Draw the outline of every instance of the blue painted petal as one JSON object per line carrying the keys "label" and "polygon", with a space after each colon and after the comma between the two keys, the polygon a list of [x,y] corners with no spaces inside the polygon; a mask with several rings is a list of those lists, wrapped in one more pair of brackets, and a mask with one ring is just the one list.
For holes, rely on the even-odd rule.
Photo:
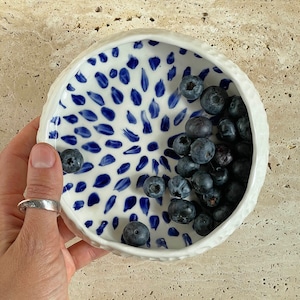
{"label": "blue painted petal", "polygon": [[99,55],[100,61],[104,63],[107,62],[108,58],[106,54],[104,53],[100,53]]}
{"label": "blue painted petal", "polygon": [[102,175],[98,175],[93,186],[93,187],[102,188],[106,186],[110,183],[111,179],[109,175],[107,174],[100,174]]}
{"label": "blue painted petal", "polygon": [[125,212],[130,209],[134,207],[136,203],[136,196],[130,196],[125,199],[124,207],[123,211]]}
{"label": "blue painted petal", "polygon": [[102,221],[100,225],[96,230],[97,235],[101,235],[103,232],[105,228],[108,224],[108,222],[106,221]]}
{"label": "blue painted petal", "polygon": [[135,146],[133,146],[129,148],[129,149],[123,152],[123,154],[137,154],[141,152],[141,147],[137,145]]}
{"label": "blue painted petal", "polygon": [[59,138],[59,134],[58,131],[54,130],[55,131],[50,131],[49,134],[48,138],[51,139],[58,139]]}
{"label": "blue painted petal", "polygon": [[139,171],[143,169],[148,163],[148,157],[146,156],[142,156],[140,159],[140,160],[137,166],[136,167],[136,171]]}
{"label": "blue painted petal", "polygon": [[157,248],[158,247],[163,247],[167,249],[168,249],[167,243],[166,242],[164,238],[158,238],[156,241]]}
{"label": "blue painted petal", "polygon": [[137,178],[136,188],[141,188],[143,186],[144,182],[149,176],[148,174],[144,174],[140,176],[139,176],[138,180]]}
{"label": "blue painted petal", "polygon": [[84,223],[86,227],[87,228],[88,228],[92,226],[93,224],[93,220],[88,220]]}
{"label": "blue painted petal", "polygon": [[190,118],[195,117],[201,116],[202,115],[202,111],[204,110],[197,110],[199,111],[194,111],[190,116]]}
{"label": "blue painted petal", "polygon": [[146,113],[146,112],[144,109],[141,113],[141,118],[143,125],[143,133],[146,134],[152,133],[152,129],[151,124],[148,119]]}
{"label": "blue painted petal", "polygon": [[76,145],[77,143],[77,138],[75,136],[69,135],[65,135],[67,136],[62,136],[61,139],[68,144],[72,145]]}
{"label": "blue painted petal", "polygon": [[182,122],[186,115],[187,109],[186,107],[185,110],[184,108],[181,112],[180,111],[174,119],[174,125],[177,126]]}
{"label": "blue painted petal", "polygon": [[181,55],[185,55],[187,52],[187,50],[183,48],[180,48],[179,52]]}
{"label": "blue painted petal", "polygon": [[190,75],[191,75],[191,67],[187,66],[189,67],[185,67],[187,68],[183,71],[183,77]]}
{"label": "blue painted petal", "polygon": [[112,50],[112,56],[114,57],[118,57],[119,55],[119,48],[118,47],[114,47]]}
{"label": "blue painted petal", "polygon": [[142,67],[141,82],[141,86],[143,91],[146,92],[149,86],[149,80],[147,75],[144,69]]}
{"label": "blue painted petal", "polygon": [[124,130],[123,128],[123,134],[127,137],[129,141],[134,142],[140,141],[138,140],[140,139],[138,135],[129,130],[130,129],[125,128]]}
{"label": "blue painted petal", "polygon": [[89,142],[84,144],[83,143],[82,148],[85,150],[92,153],[99,153],[101,151],[101,147],[95,142]]}
{"label": "blue painted petal", "polygon": [[170,126],[170,121],[168,116],[166,115],[162,118],[161,122],[161,126],[160,127],[161,131],[166,132],[169,130]]}
{"label": "blue painted petal", "polygon": [[118,140],[107,140],[105,144],[105,146],[110,148],[117,149],[122,147],[122,142]]}
{"label": "blue painted petal", "polygon": [[79,111],[79,114],[83,117],[88,121],[92,122],[97,120],[98,118],[97,116],[93,111],[89,110],[81,110],[83,111]]}
{"label": "blue painted petal", "polygon": [[70,190],[71,188],[72,190],[73,184],[74,183],[67,183],[63,188],[63,193],[64,193]]}
{"label": "blue painted petal", "polygon": [[104,89],[107,88],[109,81],[105,74],[104,74],[100,72],[96,72],[95,77],[96,80],[100,87]]}
{"label": "blue painted petal", "polygon": [[110,154],[108,154],[104,156],[101,160],[99,164],[99,166],[105,166],[111,164],[116,160],[114,156]]}
{"label": "blue painted petal", "polygon": [[150,151],[154,151],[158,149],[159,147],[157,142],[150,142],[147,146],[147,150]]}
{"label": "blue painted petal", "polygon": [[141,197],[139,202],[140,206],[141,209],[143,213],[147,216],[149,211],[150,206],[150,202],[148,197]]}
{"label": "blue painted petal", "polygon": [[59,100],[59,104],[62,108],[63,106],[63,109],[66,109],[67,108],[66,105],[63,104],[61,100]]}
{"label": "blue painted petal", "polygon": [[117,170],[117,172],[119,175],[124,173],[128,171],[130,167],[130,163],[123,163]]}
{"label": "blue painted petal", "polygon": [[157,175],[158,174],[158,170],[159,164],[156,159],[152,159],[152,166],[153,172]]}
{"label": "blue painted petal", "polygon": [[78,127],[74,129],[74,133],[79,135],[84,138],[89,138],[91,136],[91,132],[85,127]]}
{"label": "blue painted petal", "polygon": [[80,174],[85,173],[93,169],[94,167],[92,163],[88,162],[84,162],[80,170],[76,172],[76,174]]}
{"label": "blue painted petal", "polygon": [[165,91],[165,87],[164,83],[162,79],[160,79],[159,82],[156,83],[155,88],[155,92],[157,97],[162,97],[164,95]]}
{"label": "blue painted petal", "polygon": [[68,91],[75,91],[75,88],[69,83],[66,88]]}
{"label": "blue painted petal", "polygon": [[114,134],[114,131],[111,125],[107,124],[98,124],[100,125],[94,126],[94,127],[97,132],[101,134],[107,135],[109,136]]}
{"label": "blue painted petal", "polygon": [[168,56],[167,57],[167,64],[173,64],[175,60],[174,53],[175,52],[170,52]]}
{"label": "blue painted petal", "polygon": [[116,88],[114,87],[112,87],[111,90],[111,95],[113,100],[115,104],[119,104],[123,103],[124,96],[122,92]]}
{"label": "blue painted petal", "polygon": [[119,72],[119,78],[122,83],[126,85],[130,82],[130,76],[128,70],[125,68],[121,68]]}
{"label": "blue painted petal", "polygon": [[75,104],[78,105],[84,105],[85,103],[85,97],[81,95],[77,95],[71,94],[72,99]]}
{"label": "blue painted petal", "polygon": [[167,76],[168,80],[168,81],[172,81],[173,79],[176,75],[176,68],[174,65],[168,72]]}
{"label": "blue painted petal", "polygon": [[142,101],[142,97],[140,93],[135,89],[132,89],[130,95],[130,97],[132,101],[134,104],[134,105],[138,106],[141,105]]}
{"label": "blue painted petal", "polygon": [[126,114],[127,119],[130,124],[136,124],[137,122],[137,121],[133,114],[129,111],[127,111],[127,116]]}
{"label": "blue painted petal", "polygon": [[163,220],[166,221],[164,222],[168,224],[172,221],[171,220],[169,216],[169,213],[167,211],[163,211],[162,214]]}
{"label": "blue painted petal", "polygon": [[168,107],[171,109],[175,108],[178,103],[181,96],[178,89],[177,89],[169,96],[168,101]]}
{"label": "blue painted petal", "polygon": [[113,228],[116,229],[118,227],[119,223],[119,218],[118,217],[114,217],[112,223]]}
{"label": "blue painted petal", "polygon": [[227,90],[228,90],[229,86],[232,81],[231,79],[225,79],[225,78],[221,80],[219,86],[224,89]]}
{"label": "blue painted petal", "polygon": [[209,68],[205,68],[207,69],[202,70],[199,75],[200,79],[203,80],[204,80],[209,73],[210,69],[209,71]]}
{"label": "blue painted petal", "polygon": [[139,63],[138,59],[136,57],[132,56],[130,56],[128,63],[127,61],[127,66],[131,69],[135,69]]}
{"label": "blue painted petal", "polygon": [[81,83],[86,83],[87,81],[86,77],[79,71],[75,74],[75,76],[76,80]]}
{"label": "blue painted petal", "polygon": [[90,91],[87,92],[87,93],[90,98],[96,103],[101,106],[103,106],[105,103],[103,98],[100,94]]}
{"label": "blue painted petal", "polygon": [[156,230],[158,228],[160,220],[158,216],[154,215],[153,215],[149,217],[149,221],[151,229],[152,229]]}
{"label": "blue painted petal", "polygon": [[107,119],[107,120],[112,121],[115,119],[115,112],[111,109],[106,107],[102,107],[101,110],[102,115]]}
{"label": "blue painted petal", "polygon": [[179,234],[178,230],[174,227],[170,227],[168,230],[168,235],[171,236],[179,236]]}
{"label": "blue painted petal", "polygon": [[154,46],[158,45],[160,43],[158,41],[150,40],[148,42],[149,45]]}
{"label": "blue painted petal", "polygon": [[69,123],[74,124],[78,122],[78,117],[76,115],[72,114],[71,115],[65,116],[62,117]]}
{"label": "blue painted petal", "polygon": [[112,68],[110,71],[109,75],[111,78],[115,78],[118,74],[118,71],[116,69]]}
{"label": "blue painted petal", "polygon": [[141,41],[136,41],[134,44],[133,48],[135,49],[139,49],[143,48],[143,42]]}
{"label": "blue painted petal", "polygon": [[202,58],[202,56],[198,55],[200,54],[194,53],[194,56],[197,58]]}
{"label": "blue painted petal", "polygon": [[150,58],[149,59],[149,64],[152,70],[155,71],[159,65],[161,60],[160,59],[159,57],[152,57]]}
{"label": "blue painted petal", "polygon": [[73,205],[73,209],[76,210],[78,210],[84,207],[84,201],[82,200],[77,200],[79,201],[75,201]]}
{"label": "blue painted petal", "polygon": [[130,222],[134,221],[138,221],[138,217],[137,214],[134,213],[130,215],[129,220]]}
{"label": "blue painted petal", "polygon": [[166,157],[165,156],[161,156],[159,160],[160,164],[166,168],[167,170],[171,171],[171,169],[168,161]]}
{"label": "blue painted petal", "polygon": [[106,203],[104,213],[105,214],[111,210],[111,209],[114,205],[116,201],[116,196],[114,195],[112,195],[108,200]]}
{"label": "blue painted petal", "polygon": [[92,206],[99,203],[100,202],[100,198],[97,193],[91,193],[88,198],[87,206],[88,204],[88,206]]}
{"label": "blue painted petal", "polygon": [[86,188],[87,186],[85,182],[83,181],[81,181],[77,183],[75,191],[77,193],[83,192]]}
{"label": "blue painted petal", "polygon": [[131,182],[131,181],[129,177],[125,177],[127,178],[120,179],[116,184],[114,188],[114,190],[116,190],[120,192],[124,190],[128,187],[130,186]]}
{"label": "blue painted petal", "polygon": [[95,58],[89,58],[87,61],[88,63],[94,66],[95,66],[97,61],[96,60]]}
{"label": "blue painted petal", "polygon": [[[162,205],[163,197],[157,197],[159,198],[155,198],[156,202],[161,206]],[[157,175],[157,174],[156,173],[156,175]]]}
{"label": "blue painted petal", "polygon": [[61,120],[60,116],[55,116],[49,121],[55,125],[59,126],[61,122]]}
{"label": "blue painted petal", "polygon": [[158,103],[153,99],[152,100],[149,106],[149,111],[152,119],[157,118],[159,114],[160,111],[160,107]]}
{"label": "blue painted petal", "polygon": [[184,241],[186,246],[192,245],[192,243],[193,243],[191,238],[188,233],[184,233],[183,232],[182,237]]}
{"label": "blue painted petal", "polygon": [[165,149],[164,154],[164,156],[169,157],[173,159],[177,160],[181,157],[172,149]]}

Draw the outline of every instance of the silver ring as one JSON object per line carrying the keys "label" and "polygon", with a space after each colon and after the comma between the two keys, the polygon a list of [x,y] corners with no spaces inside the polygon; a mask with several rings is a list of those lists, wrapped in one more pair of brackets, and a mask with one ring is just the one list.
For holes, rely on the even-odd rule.
{"label": "silver ring", "polygon": [[20,211],[24,213],[25,212],[27,208],[34,208],[41,209],[49,211],[53,211],[60,215],[61,211],[61,206],[59,202],[54,200],[44,199],[26,199],[18,203],[18,205],[17,205]]}

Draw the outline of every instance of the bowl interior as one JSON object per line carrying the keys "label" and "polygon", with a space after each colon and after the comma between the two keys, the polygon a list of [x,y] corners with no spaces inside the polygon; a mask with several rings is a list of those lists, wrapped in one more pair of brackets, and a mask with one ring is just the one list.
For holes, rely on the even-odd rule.
{"label": "bowl interior", "polygon": [[95,49],[83,58],[70,70],[62,88],[51,95],[46,118],[46,130],[40,134],[41,139],[51,144],[60,152],[66,149],[79,149],[84,158],[84,164],[81,170],[73,174],[64,174],[64,188],[61,201],[64,214],[95,246],[107,242],[122,243],[122,232],[125,225],[132,220],[139,220],[150,228],[150,240],[144,248],[156,249],[160,248],[181,249],[193,244],[202,239],[192,228],[192,222],[188,225],[181,225],[169,220],[167,210],[170,200],[170,196],[167,191],[161,199],[151,199],[144,194],[141,183],[146,176],[158,175],[167,178],[176,175],[175,168],[178,158],[171,148],[173,137],[184,131],[185,122],[192,116],[208,115],[201,109],[200,101],[188,101],[179,93],[178,86],[183,76],[188,74],[199,75],[204,81],[205,86],[218,85],[226,89],[229,95],[239,95],[238,90],[229,77],[217,66],[193,52],[174,45],[150,39],[138,39],[100,50]]}

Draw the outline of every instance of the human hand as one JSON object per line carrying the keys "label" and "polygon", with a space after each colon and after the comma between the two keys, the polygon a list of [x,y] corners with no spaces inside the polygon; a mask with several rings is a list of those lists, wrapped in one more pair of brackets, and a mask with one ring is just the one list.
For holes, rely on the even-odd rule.
{"label": "human hand", "polygon": [[25,215],[16,208],[18,203],[25,198],[51,199],[59,201],[62,189],[62,169],[59,156],[52,146],[42,143],[36,145],[36,136],[39,124],[39,117],[27,125],[7,146],[0,155],[0,168],[1,172],[0,193],[0,293],[0,299],[48,299],[68,299],[68,284],[75,271],[91,262],[91,261],[104,255],[106,251],[92,247],[82,240],[66,249],[65,243],[71,240],[74,236],[68,229],[61,218],[55,212],[32,208],[27,208]]}

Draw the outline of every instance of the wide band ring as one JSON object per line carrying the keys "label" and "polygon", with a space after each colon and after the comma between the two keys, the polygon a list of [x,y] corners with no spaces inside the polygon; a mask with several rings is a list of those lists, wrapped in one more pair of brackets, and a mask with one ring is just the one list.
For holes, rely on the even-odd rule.
{"label": "wide band ring", "polygon": [[50,211],[57,212],[55,213],[60,214],[61,212],[61,206],[59,202],[54,200],[44,199],[26,199],[18,203],[18,207],[21,212],[25,213],[26,209],[29,208],[35,208]]}

